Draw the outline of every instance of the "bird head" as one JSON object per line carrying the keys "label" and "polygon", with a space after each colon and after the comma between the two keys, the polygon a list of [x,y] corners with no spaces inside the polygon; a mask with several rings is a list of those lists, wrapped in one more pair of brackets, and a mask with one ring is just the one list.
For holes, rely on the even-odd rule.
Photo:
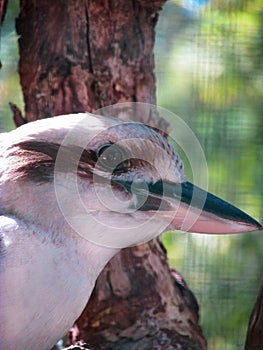
{"label": "bird head", "polygon": [[121,248],[149,240],[168,229],[200,233],[223,234],[261,230],[262,226],[255,220],[234,206],[185,180],[182,161],[164,136],[146,125],[90,114],[75,114],[32,122],[2,136],[0,142],[2,150],[1,183],[1,207],[18,216],[25,216],[43,226],[48,225],[55,229],[62,226],[62,221],[71,227],[74,232],[99,245]]}

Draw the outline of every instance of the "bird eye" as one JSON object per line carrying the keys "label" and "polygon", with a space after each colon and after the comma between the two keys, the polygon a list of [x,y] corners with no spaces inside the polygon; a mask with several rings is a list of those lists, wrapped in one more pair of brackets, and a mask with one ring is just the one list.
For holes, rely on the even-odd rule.
{"label": "bird eye", "polygon": [[98,164],[104,168],[105,168],[112,171],[119,167],[119,165],[123,163],[127,158],[126,152],[120,147],[114,144],[104,144],[98,148],[96,152],[98,159]]}

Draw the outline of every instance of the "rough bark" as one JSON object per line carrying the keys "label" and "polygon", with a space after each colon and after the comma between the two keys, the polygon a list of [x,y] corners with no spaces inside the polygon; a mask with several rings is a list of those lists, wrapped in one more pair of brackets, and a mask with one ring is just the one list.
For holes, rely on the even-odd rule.
{"label": "rough bark", "polygon": [[[21,8],[17,24],[17,32],[20,37],[19,41],[20,55],[19,69],[25,104],[25,119],[29,121],[65,113],[92,111],[107,105],[126,101],[156,103],[155,88],[153,48],[154,42],[154,28],[158,18],[158,13],[165,1],[129,0],[112,1],[108,0],[72,0],[67,2],[60,0],[21,0]],[[93,295],[82,315],[77,322],[80,330],[80,338],[88,342],[91,348],[108,349],[206,349],[206,342],[198,325],[198,316],[196,300],[178,273],[170,271],[164,250],[157,239],[149,243],[136,247],[123,250],[105,268],[98,280]],[[155,125],[167,131],[168,125],[155,115],[144,115],[142,121],[155,120]]]}
{"label": "rough bark", "polygon": [[174,278],[167,265],[165,251],[156,239],[147,244],[130,249],[125,249],[107,265],[97,282],[96,288],[89,302],[88,307],[77,322],[80,329],[80,338],[88,339],[91,345],[99,345],[99,349],[120,349],[124,350],[147,349],[176,349],[179,344],[184,349],[200,349],[204,342],[197,323],[198,319],[195,300],[188,297],[189,295],[187,286],[178,278]]}
{"label": "rough bark", "polygon": [[58,114],[85,111],[93,111],[105,106],[119,102],[136,101],[155,103],[155,80],[153,72],[153,53],[154,33],[153,29],[158,17],[157,13],[164,1],[109,1],[103,0],[97,1],[71,0],[66,3],[62,0],[46,1],[21,0],[21,10],[17,24],[17,33],[22,36],[19,41],[21,57],[19,69],[24,96],[26,116],[28,120],[53,116]]}
{"label": "rough bark", "polygon": [[246,341],[245,350],[262,350],[263,348],[263,281],[262,281],[258,295],[258,296],[253,309],[250,317],[247,335]]}

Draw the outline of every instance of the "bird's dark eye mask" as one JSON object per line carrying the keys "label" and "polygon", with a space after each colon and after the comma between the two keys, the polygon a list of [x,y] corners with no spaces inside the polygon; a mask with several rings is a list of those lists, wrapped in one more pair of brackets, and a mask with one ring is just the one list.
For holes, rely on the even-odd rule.
{"label": "bird's dark eye mask", "polygon": [[[53,181],[55,166],[58,171],[63,173],[70,172],[76,172],[81,174],[90,172],[90,168],[94,167],[97,160],[97,157],[95,152],[91,150],[81,149],[80,147],[72,145],[66,146],[61,146],[60,144],[39,140],[26,140],[28,141],[23,141],[12,146],[12,150],[10,153],[11,160],[9,170],[12,174],[14,179],[21,178],[26,179],[26,178],[38,183]],[[62,159],[59,163],[56,163],[59,150],[61,151]]]}
{"label": "bird's dark eye mask", "polygon": [[[58,171],[63,173],[70,172],[76,172],[77,167],[77,174],[81,177],[90,176],[97,169],[108,174],[118,174],[127,172],[133,161],[129,156],[126,150],[118,145],[109,143],[102,145],[95,150],[89,149],[83,149],[75,145],[63,146],[59,144],[40,140],[26,140],[12,146],[12,151],[10,155],[12,158],[12,165],[9,170],[13,173],[13,178],[26,178],[39,183],[53,180],[55,167]],[[59,164],[56,162],[59,151],[61,156]]]}

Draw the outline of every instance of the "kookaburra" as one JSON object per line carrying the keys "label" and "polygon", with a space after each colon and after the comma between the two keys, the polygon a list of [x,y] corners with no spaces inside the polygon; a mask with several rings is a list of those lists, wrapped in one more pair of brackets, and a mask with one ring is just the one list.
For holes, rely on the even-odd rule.
{"label": "kookaburra", "polygon": [[64,335],[81,313],[87,303],[99,273],[110,259],[122,248],[152,239],[167,229],[209,233],[228,233],[261,230],[261,225],[242,211],[186,181],[184,176],[182,162],[166,138],[155,130],[144,125],[90,114],[75,114],[31,122],[13,131],[0,135],[0,322],[0,350],[7,350],[48,350]]}

